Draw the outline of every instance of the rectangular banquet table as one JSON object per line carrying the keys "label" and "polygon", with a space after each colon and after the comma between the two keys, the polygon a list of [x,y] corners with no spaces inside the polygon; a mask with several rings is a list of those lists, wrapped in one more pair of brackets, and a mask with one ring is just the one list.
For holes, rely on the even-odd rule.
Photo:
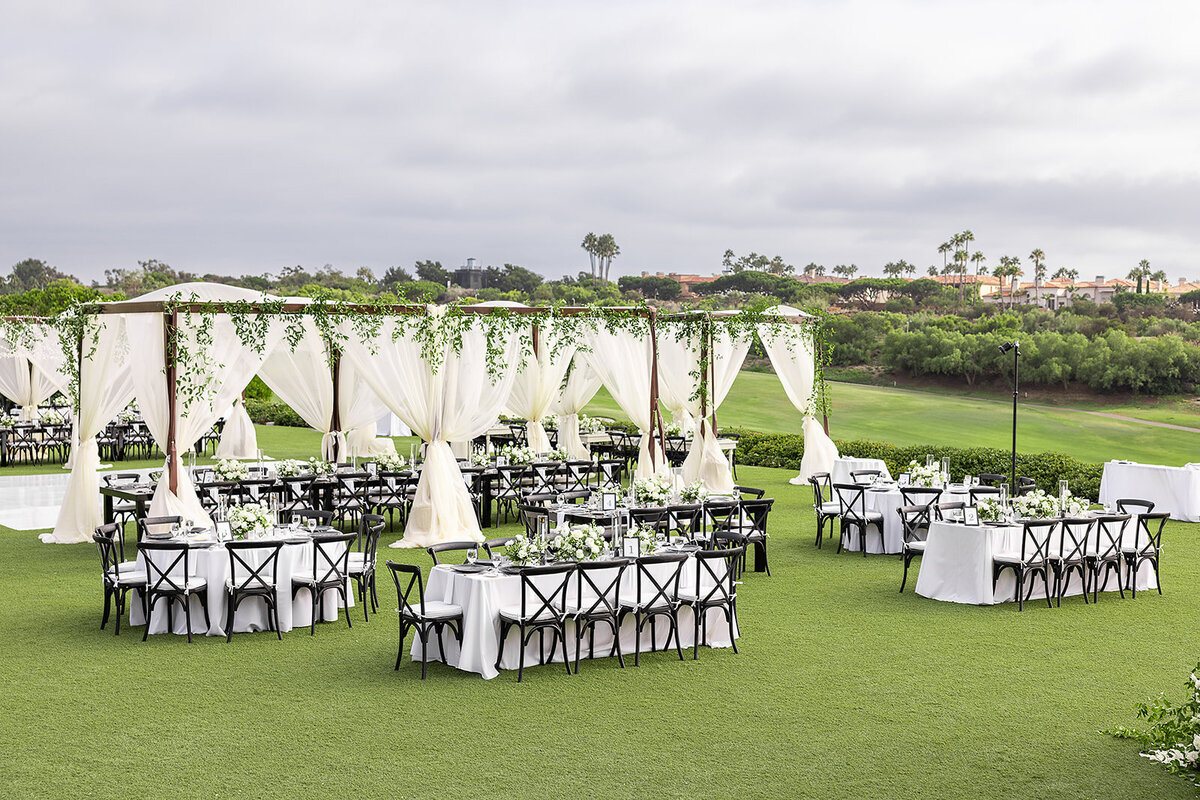
{"label": "rectangular banquet table", "polygon": [[[915,593],[936,600],[968,604],[985,605],[1015,601],[1015,577],[1012,570],[1004,570],[993,592],[993,555],[1001,553],[1020,554],[1022,531],[1020,526],[965,525],[960,523],[934,522],[930,526],[924,553],[921,557]],[[1136,582],[1138,590],[1155,589],[1157,585],[1152,568],[1147,562],[1139,569]],[[1066,595],[1082,594],[1082,583],[1077,574],[1072,574]],[[1131,519],[1123,532],[1123,541],[1132,547],[1136,519]],[[1031,599],[1042,600],[1045,596],[1040,577],[1034,579],[1035,588]],[[1116,580],[1110,578],[1106,591],[1117,591]],[[1122,565],[1122,586],[1125,580],[1124,569]]]}
{"label": "rectangular banquet table", "polygon": [[[206,596],[210,625],[204,628],[204,612],[197,598],[191,600],[192,633],[200,633],[212,636],[225,636],[227,605],[226,584],[230,576],[230,559],[227,549],[212,540],[193,541],[189,558],[191,575],[207,579]],[[291,591],[292,576],[312,575],[314,547],[310,541],[302,543],[285,543],[280,551],[277,567],[277,587],[276,600],[280,631],[285,633],[295,627],[309,626],[312,622],[311,597],[307,589],[300,590],[293,601]],[[235,616],[234,633],[269,630],[267,606],[261,598],[249,597],[240,602]],[[321,621],[337,621],[339,614],[340,598],[335,591],[325,592],[321,609]],[[167,602],[165,598],[158,602],[152,616],[151,635],[167,631]],[[134,626],[146,624],[139,592],[135,589],[129,602],[129,623]],[[186,623],[182,607],[177,602],[173,614],[174,634],[187,634]],[[249,552],[243,550],[241,556],[256,567],[262,561]],[[350,606],[355,605],[351,582],[347,579],[347,596]],[[140,553],[138,559],[139,569],[145,569]]]}
{"label": "rectangular banquet table", "polygon": [[1192,522],[1200,522],[1200,469],[1110,461],[1104,465],[1099,494],[1099,501],[1104,504],[1113,503],[1120,499],[1135,498],[1155,502],[1155,512],[1169,512],[1171,519]]}
{"label": "rectangular banquet table", "polygon": [[[463,643],[461,649],[451,632],[444,634],[445,654],[437,652],[438,645],[436,636],[430,636],[428,660],[443,662],[462,670],[478,673],[487,680],[499,675],[495,667],[499,648],[500,608],[520,604],[521,580],[517,574],[487,572],[463,573],[446,564],[431,568],[425,594],[426,600],[439,600],[463,607]],[[710,647],[732,647],[726,618],[718,608],[707,611],[707,637],[703,644]],[[681,647],[691,647],[695,641],[695,616],[689,607],[682,607],[678,615]],[[517,669],[519,661],[519,635],[515,629],[506,637],[501,669]],[[633,656],[635,639],[633,614],[629,614],[621,627],[621,649],[625,656]],[[608,657],[612,644],[612,633],[604,624],[596,626],[595,649],[596,657]],[[623,575],[620,595],[622,599],[634,597],[636,568],[631,562]],[[680,592],[696,584],[696,562],[690,558],[685,563],[680,582]],[[533,666],[542,663],[538,648],[538,637],[534,636],[526,649],[525,666]],[[576,655],[573,622],[567,621],[567,655],[573,661]],[[657,619],[657,649],[664,649],[668,625]],[[423,648],[419,637],[414,637],[411,652],[412,661],[420,662]],[[642,653],[651,650],[650,624],[646,623],[642,633]],[[588,638],[584,637],[582,658],[588,657]],[[561,664],[561,649],[549,659]],[[712,587],[710,581],[702,585],[705,591]],[[574,591],[574,578],[569,591]]]}

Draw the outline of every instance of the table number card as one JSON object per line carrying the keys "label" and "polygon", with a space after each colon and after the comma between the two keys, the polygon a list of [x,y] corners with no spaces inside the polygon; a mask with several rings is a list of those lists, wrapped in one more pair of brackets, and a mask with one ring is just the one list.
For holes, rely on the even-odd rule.
{"label": "table number card", "polygon": [[639,555],[640,541],[638,538],[628,537],[623,539],[622,550],[623,557],[637,558]]}
{"label": "table number card", "polygon": [[911,474],[907,472],[904,472],[899,474],[898,480],[898,484],[902,486],[907,486],[911,481]]}
{"label": "table number card", "polygon": [[601,495],[601,510],[606,511],[612,511],[616,509],[617,499],[616,493],[612,492],[603,492]]}
{"label": "table number card", "polygon": [[963,524],[973,526],[979,526],[978,508],[969,507],[962,510],[962,520]]}
{"label": "table number card", "polygon": [[215,522],[216,535],[218,540],[225,540],[232,539],[232,533],[231,524],[226,521]]}

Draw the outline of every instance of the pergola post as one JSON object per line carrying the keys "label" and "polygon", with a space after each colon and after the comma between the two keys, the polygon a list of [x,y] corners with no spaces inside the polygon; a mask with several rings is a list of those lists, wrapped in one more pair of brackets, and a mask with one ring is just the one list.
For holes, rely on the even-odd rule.
{"label": "pergola post", "polygon": [[[335,433],[340,430],[341,425],[340,414],[340,370],[341,354],[340,349],[333,347],[331,351],[332,362],[331,366],[333,390],[332,398],[332,408],[330,422],[330,432]],[[338,463],[340,456],[336,434],[332,441],[333,463]]]}
{"label": "pergola post", "polygon": [[665,440],[659,407],[658,370],[658,353],[656,329],[656,309],[650,308],[648,313],[649,329],[651,348],[650,404],[651,422],[650,440],[648,450],[653,468],[655,464],[655,434],[656,430],[661,452],[665,454]]}
{"label": "pergola post", "polygon": [[168,486],[171,493],[175,494],[178,490],[179,457],[177,443],[177,371],[175,347],[175,337],[178,324],[177,311],[173,310],[164,315],[164,354],[168,410],[167,453]]}

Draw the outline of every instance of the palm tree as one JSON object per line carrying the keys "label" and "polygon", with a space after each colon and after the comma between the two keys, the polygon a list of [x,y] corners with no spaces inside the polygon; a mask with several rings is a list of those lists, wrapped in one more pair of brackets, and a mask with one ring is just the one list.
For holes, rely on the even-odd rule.
{"label": "palm tree", "polygon": [[598,251],[598,240],[596,236],[593,232],[589,232],[585,236],[580,246],[589,254],[591,273],[592,277],[596,277],[596,270]]}
{"label": "palm tree", "polygon": [[[1149,276],[1149,281],[1158,281],[1162,284],[1165,284],[1168,279],[1164,270],[1157,270]],[[1148,292],[1150,289],[1149,284],[1147,288]]]}
{"label": "palm tree", "polygon": [[1040,288],[1041,282],[1045,275],[1045,268],[1044,264],[1045,258],[1045,254],[1040,248],[1036,248],[1030,254],[1030,258],[1034,265],[1034,276],[1035,304],[1040,306]]}
{"label": "palm tree", "polygon": [[1002,256],[1000,259],[1000,266],[994,270],[994,274],[1001,278],[1001,287],[1003,290],[1003,277],[1007,276],[1011,278],[1010,283],[1010,309],[1015,307],[1015,294],[1017,286],[1017,279],[1022,273],[1019,265],[1020,261],[1019,257]]}
{"label": "palm tree", "polygon": [[938,269],[935,264],[928,267],[927,274],[930,276],[936,276],[940,274]]}
{"label": "palm tree", "polygon": [[1137,293],[1142,293],[1143,278],[1150,276],[1150,262],[1143,258],[1136,267],[1128,274],[1127,279],[1137,281]]}
{"label": "palm tree", "polygon": [[944,271],[947,263],[948,254],[952,251],[953,247],[950,242],[943,242],[938,248],[938,252],[943,255],[943,269]]}
{"label": "palm tree", "polygon": [[916,266],[912,264],[905,261],[901,261],[904,265],[904,269],[905,273],[911,276],[915,274],[917,270]]}
{"label": "palm tree", "polygon": [[979,279],[981,275],[987,274],[987,268],[984,264],[985,258],[984,254],[980,251],[976,251],[969,259],[975,264],[976,290],[977,299],[981,298],[981,283]]}
{"label": "palm tree", "polygon": [[967,265],[969,258],[969,246],[975,239],[973,232],[968,229],[958,234],[958,248],[955,253],[955,260],[959,264],[960,286],[960,302],[965,299],[965,288],[964,284]]}
{"label": "palm tree", "polygon": [[620,254],[620,249],[614,238],[611,234],[605,233],[598,238],[596,243],[600,269],[600,276],[605,282],[609,281],[609,277],[612,259]]}

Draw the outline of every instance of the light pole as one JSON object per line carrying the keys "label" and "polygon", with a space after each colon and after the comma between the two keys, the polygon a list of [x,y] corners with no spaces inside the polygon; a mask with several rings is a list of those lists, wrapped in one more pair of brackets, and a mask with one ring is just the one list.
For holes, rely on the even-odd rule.
{"label": "light pole", "polygon": [[1020,354],[1019,341],[1016,340],[999,345],[1000,354],[1004,354],[1012,350],[1014,363],[1013,386],[1012,446],[1011,455],[1010,489],[1012,496],[1016,496],[1018,488],[1016,481],[1016,445],[1017,423],[1018,383],[1018,358]]}

